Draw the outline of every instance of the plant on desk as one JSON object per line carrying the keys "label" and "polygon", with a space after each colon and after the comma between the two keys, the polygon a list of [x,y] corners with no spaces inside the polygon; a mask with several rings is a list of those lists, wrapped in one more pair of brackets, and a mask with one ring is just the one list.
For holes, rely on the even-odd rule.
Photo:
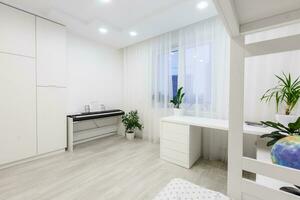
{"label": "plant on desk", "polygon": [[[276,103],[276,112],[277,110],[276,119],[277,121],[286,126],[291,122],[295,122],[298,116],[293,115],[291,114],[300,98],[300,77],[299,77],[292,81],[291,74],[286,75],[284,72],[281,77],[277,75],[275,75],[278,80],[278,85],[266,91],[264,95],[261,97],[261,101],[269,102],[274,99]],[[279,112],[279,108],[281,104],[284,104],[285,111],[284,115],[277,113]]]}
{"label": "plant on desk", "polygon": [[[271,158],[273,163],[275,164],[300,170],[300,116],[295,123],[290,123],[286,126],[280,123],[270,122],[272,121],[262,122],[263,124],[274,129],[274,131],[269,134],[262,135],[261,138],[272,138],[267,144],[267,146],[273,146],[271,150]],[[300,195],[300,187],[296,185],[296,188],[292,187],[282,187],[281,190],[298,195]]]}
{"label": "plant on desk", "polygon": [[141,124],[139,120],[138,111],[131,111],[122,116],[122,122],[125,127],[125,130],[127,139],[132,140],[134,139],[135,135],[135,130],[137,129],[141,130],[143,129],[143,125]]}
{"label": "plant on desk", "polygon": [[174,108],[174,114],[177,116],[179,116],[183,114],[183,110],[184,109],[180,108],[181,103],[182,104],[184,96],[185,96],[185,93],[182,92],[183,88],[184,87],[180,87],[177,92],[177,93],[170,102],[171,103],[173,104]]}

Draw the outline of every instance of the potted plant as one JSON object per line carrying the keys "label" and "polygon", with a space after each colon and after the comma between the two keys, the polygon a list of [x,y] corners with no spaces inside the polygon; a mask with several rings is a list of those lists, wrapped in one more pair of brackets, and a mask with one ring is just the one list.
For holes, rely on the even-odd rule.
{"label": "potted plant", "polygon": [[300,170],[300,116],[294,123],[290,123],[286,126],[282,124],[277,122],[277,123],[269,121],[263,122],[261,123],[274,129],[272,133],[262,135],[261,138],[272,138],[267,144],[267,146],[273,146],[271,151],[271,155],[273,163],[289,167],[295,168]]}
{"label": "potted plant", "polygon": [[[297,120],[298,116],[294,115],[291,114],[296,105],[299,100],[300,96],[300,82],[299,77],[293,81],[290,74],[286,75],[287,74],[283,73],[283,76],[274,75],[277,77],[278,81],[278,85],[266,91],[264,95],[261,97],[261,101],[269,102],[274,99],[275,99],[277,112],[276,117],[277,122],[279,122],[284,125],[287,126],[289,123],[294,122]],[[285,113],[283,114],[279,114],[279,108],[280,104],[284,104],[285,109]]]}
{"label": "potted plant", "polygon": [[183,88],[184,87],[180,87],[177,92],[177,93],[170,102],[171,103],[173,104],[174,108],[174,115],[179,116],[183,115],[183,109],[179,106],[182,104],[184,96],[185,96],[185,93],[182,92]]}
{"label": "potted plant", "polygon": [[131,111],[122,116],[122,122],[125,127],[125,133],[128,140],[133,140],[135,136],[135,130],[137,129],[142,130],[143,128],[143,126],[139,121],[138,111]]}
{"label": "potted plant", "polygon": [[[280,123],[270,122],[272,121],[262,122],[263,124],[274,129],[274,131],[269,134],[262,135],[261,138],[272,138],[267,144],[267,146],[272,146],[271,153],[271,158],[273,163],[275,164],[300,170],[300,116],[294,123],[290,123],[286,126]],[[299,195],[300,193],[300,186],[294,187],[281,187],[280,189],[287,192]]]}

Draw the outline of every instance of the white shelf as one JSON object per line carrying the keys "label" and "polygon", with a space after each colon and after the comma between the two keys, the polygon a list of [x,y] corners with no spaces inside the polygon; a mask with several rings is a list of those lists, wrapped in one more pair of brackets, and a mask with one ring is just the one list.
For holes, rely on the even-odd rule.
{"label": "white shelf", "polygon": [[257,56],[269,54],[291,51],[300,49],[300,34],[297,35],[289,36],[275,39],[258,42],[245,45],[245,51],[246,49],[245,56],[248,57]]}

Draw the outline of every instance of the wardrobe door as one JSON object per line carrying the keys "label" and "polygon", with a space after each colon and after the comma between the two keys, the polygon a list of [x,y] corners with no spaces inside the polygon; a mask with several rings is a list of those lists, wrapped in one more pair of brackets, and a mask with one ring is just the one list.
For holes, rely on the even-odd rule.
{"label": "wardrobe door", "polygon": [[37,82],[38,86],[53,86],[66,87],[66,31],[64,26],[55,23],[48,20],[37,17],[36,19],[37,49]]}
{"label": "wardrobe door", "polygon": [[8,163],[30,157],[36,155],[36,90],[35,67],[35,59],[26,57],[0,53],[0,91],[1,95],[0,112],[0,164]]}
{"label": "wardrobe door", "polygon": [[35,16],[2,4],[0,2],[0,52],[2,52],[31,57],[35,57]]}
{"label": "wardrobe door", "polygon": [[44,87],[37,87],[37,122],[38,144],[38,153],[42,154],[65,149],[67,141],[66,122],[66,88]]}

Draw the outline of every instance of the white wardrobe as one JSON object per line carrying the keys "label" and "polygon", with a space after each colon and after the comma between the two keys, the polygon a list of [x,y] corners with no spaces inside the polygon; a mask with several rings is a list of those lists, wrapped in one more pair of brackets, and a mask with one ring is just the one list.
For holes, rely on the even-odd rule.
{"label": "white wardrobe", "polygon": [[66,148],[67,139],[66,132],[66,92],[67,88],[66,81],[66,31],[64,26],[19,10],[12,8],[0,3],[0,92],[1,96],[0,111],[0,166],[29,158],[45,154],[63,150]]}

